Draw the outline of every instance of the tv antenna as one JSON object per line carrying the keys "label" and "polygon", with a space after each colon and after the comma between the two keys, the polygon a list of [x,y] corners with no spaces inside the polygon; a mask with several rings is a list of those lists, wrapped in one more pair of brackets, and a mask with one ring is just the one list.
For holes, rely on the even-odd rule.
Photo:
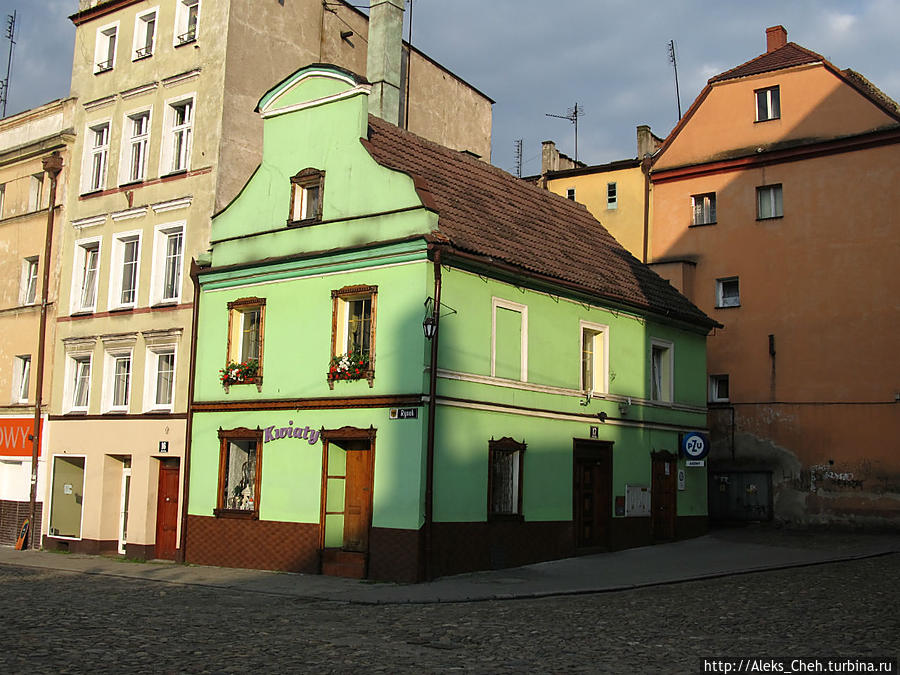
{"label": "tv antenna", "polygon": [[680,98],[680,93],[678,79],[676,53],[674,40],[670,40],[668,44],[668,53],[669,59],[673,66],[674,70],[674,74],[676,95],[678,114],[678,119],[680,120],[682,116],[682,112]]}
{"label": "tv antenna", "polygon": [[578,118],[584,115],[584,109],[576,102],[574,106],[568,109],[565,115],[549,114],[544,114],[547,116],[567,120],[574,124],[574,134],[575,140],[574,161],[578,163]]}
{"label": "tv antenna", "polygon": [[518,139],[514,141],[515,165],[515,173],[518,179],[522,177],[523,146],[523,139]]}
{"label": "tv antenna", "polygon": [[7,25],[6,36],[10,43],[9,48],[7,69],[5,79],[0,84],[0,99],[2,99],[2,113],[1,118],[6,116],[11,68],[15,43],[16,15],[16,9],[12,14],[7,16]]}

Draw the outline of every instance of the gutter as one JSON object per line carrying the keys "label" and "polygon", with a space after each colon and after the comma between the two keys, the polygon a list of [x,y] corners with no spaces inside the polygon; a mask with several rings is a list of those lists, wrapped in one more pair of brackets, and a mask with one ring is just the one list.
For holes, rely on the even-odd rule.
{"label": "gutter", "polygon": [[433,512],[434,456],[435,435],[436,393],[438,362],[438,341],[440,333],[440,309],[442,280],[441,261],[441,249],[434,246],[434,268],[433,317],[435,321],[435,332],[431,342],[431,348],[429,378],[430,383],[429,388],[426,460],[426,475],[424,529],[424,574],[425,580],[431,580],[432,534]]}

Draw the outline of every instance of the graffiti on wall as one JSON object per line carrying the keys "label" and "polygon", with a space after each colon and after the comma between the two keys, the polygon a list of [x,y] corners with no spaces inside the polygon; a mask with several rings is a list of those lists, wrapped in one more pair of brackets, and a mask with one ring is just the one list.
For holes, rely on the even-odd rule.
{"label": "graffiti on wall", "polygon": [[855,473],[848,471],[836,471],[834,466],[830,465],[813,465],[809,467],[809,491],[815,493],[822,489],[833,489],[837,488],[862,489],[864,480],[855,477]]}

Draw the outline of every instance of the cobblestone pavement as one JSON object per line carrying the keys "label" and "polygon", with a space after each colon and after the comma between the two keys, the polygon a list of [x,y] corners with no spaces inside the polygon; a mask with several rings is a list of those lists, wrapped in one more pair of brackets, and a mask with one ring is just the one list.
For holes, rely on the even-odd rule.
{"label": "cobblestone pavement", "polygon": [[0,565],[0,608],[5,639],[0,658],[0,672],[244,673],[333,672],[442,672],[460,669],[475,672],[702,672],[701,656],[832,657],[898,656],[900,553],[875,558],[610,593],[526,600],[418,605],[366,606],[72,573]]}

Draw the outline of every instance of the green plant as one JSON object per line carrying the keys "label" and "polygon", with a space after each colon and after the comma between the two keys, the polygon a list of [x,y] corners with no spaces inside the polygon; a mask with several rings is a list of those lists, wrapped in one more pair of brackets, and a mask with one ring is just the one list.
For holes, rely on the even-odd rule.
{"label": "green plant", "polygon": [[227,385],[254,381],[259,371],[259,364],[257,360],[251,359],[243,362],[228,362],[225,368],[220,369],[220,380],[223,385]]}
{"label": "green plant", "polygon": [[333,380],[355,380],[367,378],[370,365],[369,354],[356,350],[348,354],[338,355],[332,357],[329,368],[328,377]]}

